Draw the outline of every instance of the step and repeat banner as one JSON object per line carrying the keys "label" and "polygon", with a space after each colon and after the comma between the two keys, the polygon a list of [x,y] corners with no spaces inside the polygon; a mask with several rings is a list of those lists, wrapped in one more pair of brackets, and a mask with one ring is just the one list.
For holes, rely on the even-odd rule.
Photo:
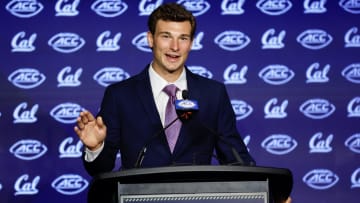
{"label": "step and repeat banner", "polygon": [[[199,25],[187,65],[191,71],[226,84],[237,120],[237,126],[252,155],[260,166],[283,167],[291,169],[294,176],[293,202],[321,203],[358,202],[360,191],[360,0],[177,0],[197,17]],[[84,170],[81,160],[82,145],[73,130],[79,112],[84,109],[97,113],[106,86],[115,82],[122,81],[143,70],[153,57],[146,40],[147,19],[152,10],[168,0],[51,0],[2,0],[0,4],[0,161],[0,202],[16,203],[69,202],[85,202],[91,178]]]}

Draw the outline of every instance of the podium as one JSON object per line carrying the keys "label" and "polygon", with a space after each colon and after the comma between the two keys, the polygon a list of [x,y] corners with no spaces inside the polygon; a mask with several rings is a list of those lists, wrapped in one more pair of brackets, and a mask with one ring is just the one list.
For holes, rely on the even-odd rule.
{"label": "podium", "polygon": [[88,194],[88,202],[91,203],[95,202],[128,203],[215,203],[277,203],[287,199],[291,192],[293,184],[292,174],[290,170],[282,168],[278,168],[246,166],[206,165],[195,165],[191,166],[184,166],[145,168],[123,170],[116,172],[103,173],[94,178],[90,186]]}

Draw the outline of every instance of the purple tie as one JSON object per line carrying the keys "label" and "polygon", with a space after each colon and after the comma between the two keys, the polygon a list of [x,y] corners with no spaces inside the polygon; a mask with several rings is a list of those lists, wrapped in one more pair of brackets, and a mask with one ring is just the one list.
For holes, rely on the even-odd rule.
{"label": "purple tie", "polygon": [[[175,85],[171,84],[172,85],[167,85],[163,90],[169,97],[169,99],[166,107],[165,118],[165,127],[175,120],[177,117],[177,115],[174,103],[176,98],[176,92],[178,89]],[[170,147],[171,152],[173,152],[181,127],[181,122],[182,121],[178,120],[177,121],[169,126],[165,131],[169,147]]]}

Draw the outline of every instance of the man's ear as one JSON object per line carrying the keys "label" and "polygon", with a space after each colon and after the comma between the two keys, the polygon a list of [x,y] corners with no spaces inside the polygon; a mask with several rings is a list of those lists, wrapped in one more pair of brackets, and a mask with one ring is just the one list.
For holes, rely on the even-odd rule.
{"label": "man's ear", "polygon": [[150,48],[153,48],[153,44],[154,38],[153,34],[149,31],[147,33],[147,38],[148,44]]}

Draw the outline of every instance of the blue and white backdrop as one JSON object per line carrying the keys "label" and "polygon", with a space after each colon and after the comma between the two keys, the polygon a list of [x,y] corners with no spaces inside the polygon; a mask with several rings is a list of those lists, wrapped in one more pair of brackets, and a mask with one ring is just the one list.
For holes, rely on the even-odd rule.
{"label": "blue and white backdrop", "polygon": [[[290,168],[294,175],[293,202],[322,203],[359,202],[360,186],[360,0],[177,0],[197,16],[199,24],[190,58],[187,64],[192,71],[205,77],[212,78],[226,84],[237,118],[237,126],[250,151],[259,165]],[[82,109],[97,112],[105,87],[109,84],[123,80],[139,72],[150,62],[152,55],[145,39],[147,17],[150,12],[160,4],[169,1],[141,0],[137,1],[123,0],[2,0],[0,4],[0,125],[1,132],[0,151],[0,202],[31,202],[35,203],[50,202],[84,202],[90,180],[83,167],[80,158],[82,145],[73,131],[76,118]]]}

